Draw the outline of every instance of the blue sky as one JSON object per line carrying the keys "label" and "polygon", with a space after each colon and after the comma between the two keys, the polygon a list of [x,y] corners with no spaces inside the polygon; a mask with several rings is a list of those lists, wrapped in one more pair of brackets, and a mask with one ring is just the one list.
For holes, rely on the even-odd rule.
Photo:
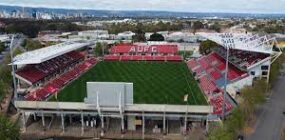
{"label": "blue sky", "polygon": [[246,13],[285,13],[285,0],[0,0],[0,5],[12,5],[23,6],[40,7],[61,8],[84,9],[112,10],[157,10],[170,11],[193,12],[223,12]]}

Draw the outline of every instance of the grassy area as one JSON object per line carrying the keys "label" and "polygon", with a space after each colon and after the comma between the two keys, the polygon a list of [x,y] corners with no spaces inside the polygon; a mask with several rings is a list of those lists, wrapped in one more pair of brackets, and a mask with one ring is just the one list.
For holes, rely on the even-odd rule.
{"label": "grassy area", "polygon": [[188,94],[188,104],[195,105],[202,105],[207,103],[195,80],[189,71],[186,64],[183,62],[99,62],[97,65],[77,79],[63,89],[58,95],[58,100],[63,101],[82,102],[86,94],[86,82],[90,81],[113,82],[134,82],[134,103],[162,104],[186,104],[183,100],[184,95]]}
{"label": "grassy area", "polygon": [[194,51],[187,50],[185,51],[181,51],[177,52],[180,53],[178,54],[184,57],[185,58],[190,58],[192,56],[193,52]]}

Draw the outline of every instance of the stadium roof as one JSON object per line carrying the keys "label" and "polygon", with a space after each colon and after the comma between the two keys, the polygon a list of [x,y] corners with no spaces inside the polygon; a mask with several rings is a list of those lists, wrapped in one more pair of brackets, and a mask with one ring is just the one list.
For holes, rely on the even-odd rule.
{"label": "stadium roof", "polygon": [[272,54],[273,52],[273,45],[276,41],[275,38],[270,37],[265,35],[264,36],[260,36],[256,34],[255,35],[248,33],[250,34],[240,33],[203,33],[199,32],[201,33],[196,33],[223,46],[224,47],[228,47],[232,49],[242,50],[247,51],[257,52],[261,53]]}
{"label": "stadium roof", "polygon": [[75,42],[66,42],[51,46],[24,53],[16,56],[16,57],[13,58],[13,65],[18,65],[35,64],[41,63],[43,62],[61,55],[78,49],[84,47],[91,44],[87,42],[77,41]]}

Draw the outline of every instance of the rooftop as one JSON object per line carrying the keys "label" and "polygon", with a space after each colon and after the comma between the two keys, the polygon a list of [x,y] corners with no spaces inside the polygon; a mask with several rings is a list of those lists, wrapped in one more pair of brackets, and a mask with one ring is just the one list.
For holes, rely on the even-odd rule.
{"label": "rooftop", "polygon": [[276,41],[276,39],[265,35],[261,36],[257,34],[245,33],[204,33],[200,32],[196,34],[198,34],[210,40],[211,40],[224,47],[228,47],[232,49],[247,51],[263,53],[270,54],[274,53],[273,52],[273,45]]}
{"label": "rooftop", "polygon": [[39,49],[23,53],[14,57],[13,61],[13,65],[19,65],[34,64],[38,64],[43,62],[61,55],[78,49],[87,46],[91,44],[87,42],[78,41],[74,42],[66,42]]}

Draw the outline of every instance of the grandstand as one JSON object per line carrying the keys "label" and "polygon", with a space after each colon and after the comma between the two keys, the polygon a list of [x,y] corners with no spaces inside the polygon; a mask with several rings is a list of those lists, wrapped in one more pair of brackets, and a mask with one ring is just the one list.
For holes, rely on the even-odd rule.
{"label": "grandstand", "polygon": [[[247,51],[235,50],[231,49],[229,53],[229,62],[234,65],[238,68],[246,71],[248,70],[258,63],[262,62],[262,60],[266,60],[270,59],[270,54],[259,53]],[[220,48],[216,48],[215,52],[219,54],[219,56],[223,57],[225,60],[226,56],[226,49],[222,47],[218,47]]]}
{"label": "grandstand", "polygon": [[107,61],[112,61],[116,60],[123,61],[182,61],[182,57],[178,54],[178,49],[177,45],[149,45],[151,46],[145,45],[144,45],[124,44],[122,44],[111,47],[109,51],[110,54],[104,56],[104,60]]}
{"label": "grandstand", "polygon": [[[25,99],[31,101],[41,101],[47,99],[50,95],[54,94],[60,90],[71,81],[74,79],[78,78],[80,75],[88,70],[96,64],[96,59],[94,58],[89,58],[78,64],[72,69],[62,73],[60,75],[46,83],[41,87],[29,93],[25,96]],[[33,75],[30,76],[33,77]]]}
{"label": "grandstand", "polygon": [[43,80],[46,80],[50,75],[54,75],[59,72],[64,71],[66,67],[68,67],[77,63],[84,58],[84,57],[85,56],[78,52],[74,52],[74,51],[54,58],[38,64],[29,64],[17,70],[16,75],[16,77],[24,80],[31,85],[33,85],[39,83]]}
{"label": "grandstand", "polygon": [[71,80],[76,78],[82,73],[96,64],[96,58],[86,58],[86,52],[84,51],[85,47],[90,45],[90,43],[84,42],[78,42],[67,42],[44,48],[29,52],[19,55],[14,58],[13,65],[17,65],[17,69],[15,72],[15,76],[18,80],[18,89],[26,89],[27,93],[24,97],[27,100],[45,100],[45,99],[59,90]]}
{"label": "grandstand", "polygon": [[[190,59],[187,63],[188,67],[199,81],[199,84],[202,90],[207,97],[209,102],[214,108],[214,114],[221,115],[222,113],[222,109],[224,89],[224,84],[226,80],[228,84],[227,92],[230,96],[225,96],[225,110],[228,114],[235,105],[232,99],[236,97],[235,96],[240,89],[248,85],[252,85],[254,78],[258,77],[262,77],[269,78],[270,68],[270,64],[274,62],[281,53],[281,51],[273,51],[273,45],[275,42],[274,38],[271,38],[266,36],[262,36],[247,34],[215,33],[197,33],[221,45],[220,47],[214,48],[213,52],[207,55],[201,57],[197,59]],[[229,49],[229,53],[228,62],[229,60],[228,74],[226,78],[225,77],[226,70],[227,48]],[[228,89],[235,89],[231,90]]]}
{"label": "grandstand", "polygon": [[[217,114],[221,114],[222,112],[220,111],[222,106],[221,106],[223,98],[221,98],[222,96],[223,91],[222,86],[224,85],[225,77],[226,61],[220,56],[215,52],[210,53],[210,54],[197,59],[198,60],[192,59],[187,62],[189,68],[199,80],[199,84],[202,90],[208,98],[210,102],[214,107],[214,113]],[[247,77],[248,75],[247,73],[238,69],[233,65],[229,65],[228,75],[226,80],[230,83],[233,82],[238,81],[242,79]],[[228,103],[228,107],[227,111],[229,111],[233,108],[233,104]],[[232,99],[227,99],[230,100]]]}

